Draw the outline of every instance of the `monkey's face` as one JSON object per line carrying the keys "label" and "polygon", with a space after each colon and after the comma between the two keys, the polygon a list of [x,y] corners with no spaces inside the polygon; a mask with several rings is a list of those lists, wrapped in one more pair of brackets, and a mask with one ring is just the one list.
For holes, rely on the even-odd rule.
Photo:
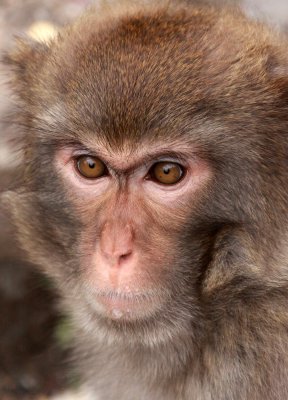
{"label": "monkey's face", "polygon": [[96,312],[109,318],[136,319],[146,318],[167,306],[178,283],[177,275],[184,268],[188,276],[193,271],[196,280],[199,266],[189,258],[191,250],[183,248],[183,237],[189,228],[186,222],[195,208],[212,173],[206,161],[200,158],[199,154],[179,141],[168,146],[161,142],[149,143],[124,143],[121,149],[111,149],[108,143],[100,143],[93,139],[74,146],[65,146],[55,153],[54,168],[62,183],[74,213],[81,224],[77,237],[78,247],[79,279],[83,286],[83,295]]}
{"label": "monkey's face", "polygon": [[[131,326],[133,333],[142,328],[144,338],[148,330],[165,328],[166,339],[177,332],[191,332],[191,324],[196,329],[204,319],[200,317],[204,287],[222,284],[234,274],[245,275],[253,261],[243,261],[252,248],[247,246],[257,237],[258,254],[261,241],[267,246],[274,230],[278,230],[284,218],[286,195],[273,189],[288,183],[283,167],[285,148],[271,137],[271,131],[284,135],[286,127],[286,110],[277,96],[281,89],[270,77],[265,56],[252,58],[253,49],[264,56],[270,48],[248,29],[250,47],[246,46],[241,29],[233,31],[230,15],[227,21],[232,35],[223,34],[221,18],[217,29],[217,14],[206,15],[176,13],[172,15],[164,10],[154,17],[141,14],[117,20],[98,29],[97,16],[92,13],[85,19],[64,31],[56,41],[47,46],[38,45],[32,48],[25,44],[11,56],[10,61],[17,69],[15,83],[23,104],[20,115],[21,123],[28,128],[24,141],[26,167],[24,183],[14,209],[21,242],[33,261],[38,263],[57,283],[77,319],[93,331],[100,326],[126,330]],[[277,100],[277,113],[269,113]],[[274,209],[278,202],[280,212],[275,216]],[[271,161],[276,167],[271,175]],[[240,241],[238,231],[245,232]],[[164,339],[158,332],[157,340]]]}

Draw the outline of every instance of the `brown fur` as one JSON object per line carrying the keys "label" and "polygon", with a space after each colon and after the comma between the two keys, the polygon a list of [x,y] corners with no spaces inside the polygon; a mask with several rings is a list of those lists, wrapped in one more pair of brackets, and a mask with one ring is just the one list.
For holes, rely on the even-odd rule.
{"label": "brown fur", "polygon": [[[54,278],[63,296],[64,302],[75,321],[76,353],[79,369],[97,399],[146,400],[285,400],[288,392],[288,261],[287,257],[288,165],[288,74],[287,43],[280,37],[259,24],[249,21],[237,11],[219,11],[213,8],[169,3],[145,7],[127,6],[114,10],[91,10],[74,24],[63,29],[56,40],[47,45],[20,41],[18,47],[5,60],[14,70],[13,85],[19,99],[18,121],[21,128],[24,153],[23,185],[8,196],[20,240],[32,261]],[[85,267],[82,257],[94,247],[86,239],[99,232],[100,221],[114,209],[104,202],[99,202],[96,214],[65,188],[53,161],[55,151],[62,145],[80,143],[101,143],[110,154],[125,153],[129,157],[144,143],[164,143],[169,147],[177,143],[196,150],[211,168],[212,176],[196,198],[179,206],[175,214],[139,199],[126,200],[127,211],[143,229],[137,240],[142,243],[148,262],[162,248],[163,258],[159,274],[149,267],[143,271],[143,279],[149,274],[158,294],[169,292],[168,306],[149,320],[129,322],[107,320],[95,314],[83,300],[85,289],[82,279]],[[81,236],[86,245],[79,245]]]}

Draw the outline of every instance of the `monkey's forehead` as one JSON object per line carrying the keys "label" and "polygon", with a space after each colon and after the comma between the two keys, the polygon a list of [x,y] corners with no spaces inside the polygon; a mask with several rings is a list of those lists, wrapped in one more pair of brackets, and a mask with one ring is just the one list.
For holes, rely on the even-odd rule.
{"label": "monkey's forehead", "polygon": [[178,9],[171,7],[129,9],[118,14],[107,17],[92,11],[80,19],[73,25],[63,30],[57,41],[51,43],[51,51],[49,71],[55,66],[56,71],[66,84],[71,84],[72,89],[78,84],[77,89],[82,87],[83,79],[91,78],[90,85],[94,81],[99,84],[99,90],[103,80],[110,83],[110,87],[120,85],[122,90],[133,87],[135,93],[138,88],[152,90],[151,82],[158,88],[165,90],[160,84],[168,81],[170,93],[174,87],[177,94],[180,88],[183,96],[184,88],[201,83],[202,87],[213,84],[219,78],[230,77],[222,86],[221,91],[241,78],[253,78],[255,83],[263,82],[263,74],[276,62],[280,52],[279,41],[274,40],[275,34],[258,24],[248,20],[241,13],[235,14],[208,8],[199,8],[191,7]]}
{"label": "monkey's forehead", "polygon": [[21,96],[40,114],[45,110],[55,110],[55,104],[61,104],[61,113],[51,113],[51,118],[62,113],[69,117],[71,123],[85,122],[87,128],[105,132],[112,130],[123,136],[128,132],[142,136],[153,128],[165,127],[169,115],[169,125],[174,124],[176,130],[187,119],[195,119],[198,114],[204,115],[211,114],[215,117],[233,113],[241,120],[241,114],[246,120],[256,106],[259,117],[273,104],[281,89],[274,70],[283,71],[287,66],[280,38],[276,44],[275,35],[257,23],[251,22],[240,14],[206,8],[161,7],[124,9],[120,12],[99,14],[96,9],[63,30],[49,46],[24,46],[14,57],[22,73],[17,76],[26,84]]}

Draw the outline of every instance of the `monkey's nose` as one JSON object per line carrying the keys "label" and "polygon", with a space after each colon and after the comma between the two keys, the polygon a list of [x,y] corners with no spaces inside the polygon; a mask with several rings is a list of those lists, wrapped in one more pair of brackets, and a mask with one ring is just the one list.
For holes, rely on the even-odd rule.
{"label": "monkey's nose", "polygon": [[103,228],[100,240],[100,250],[102,254],[102,257],[104,257],[111,267],[116,266],[121,266],[125,264],[132,257],[133,251],[133,234],[131,226],[128,224],[122,226],[116,223],[109,223],[111,222],[105,224],[104,228]]}

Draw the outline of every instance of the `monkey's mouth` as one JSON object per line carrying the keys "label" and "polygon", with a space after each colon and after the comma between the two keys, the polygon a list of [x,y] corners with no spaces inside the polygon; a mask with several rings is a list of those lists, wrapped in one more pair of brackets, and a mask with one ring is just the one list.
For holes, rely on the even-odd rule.
{"label": "monkey's mouth", "polygon": [[148,317],[161,307],[161,296],[157,295],[152,291],[148,291],[143,293],[135,292],[128,292],[109,291],[105,292],[100,292],[96,293],[97,310],[111,319],[140,319]]}

